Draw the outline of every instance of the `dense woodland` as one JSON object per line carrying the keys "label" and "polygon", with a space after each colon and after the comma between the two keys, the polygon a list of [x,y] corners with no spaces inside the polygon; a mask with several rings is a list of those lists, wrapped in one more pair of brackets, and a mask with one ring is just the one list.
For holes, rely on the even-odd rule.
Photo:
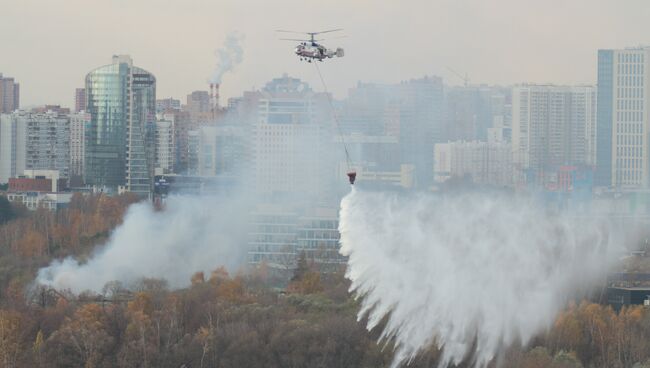
{"label": "dense woodland", "polygon": [[[72,255],[82,258],[87,257],[94,247],[104,242],[113,228],[119,224],[129,204],[136,200],[132,197],[83,196],[76,195],[68,208],[54,213],[43,211],[31,212],[12,206],[0,195],[0,367],[221,367],[225,368],[266,367],[388,367],[392,357],[390,345],[376,344],[379,331],[366,332],[363,321],[356,322],[357,304],[347,291],[348,285],[342,273],[322,275],[302,259],[286,288],[273,287],[278,284],[265,267],[233,275],[218,267],[210,274],[197,273],[192,278],[190,288],[170,291],[164,280],[144,279],[128,291],[116,282],[108,283],[102,294],[71,295],[31,285],[36,271],[52,259]],[[585,301],[568,306],[549,331],[540,335],[526,347],[513,347],[498,359],[502,367],[511,368],[629,367],[650,368],[650,311],[641,307],[628,308],[616,313],[609,307]],[[439,352],[432,348],[411,362],[411,367],[434,367]]]}

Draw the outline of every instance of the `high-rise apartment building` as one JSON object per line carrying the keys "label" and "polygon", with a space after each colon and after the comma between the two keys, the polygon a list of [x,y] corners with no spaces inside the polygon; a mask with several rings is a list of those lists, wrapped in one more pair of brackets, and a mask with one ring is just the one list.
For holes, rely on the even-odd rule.
{"label": "high-rise apartment building", "polygon": [[649,177],[650,153],[649,146],[650,122],[650,47],[610,50],[598,50],[598,81],[597,166],[595,185],[612,186],[621,189],[634,189],[647,188],[650,183]]}
{"label": "high-rise apartment building", "polygon": [[23,174],[25,168],[26,150],[26,125],[24,120],[18,119],[20,112],[9,114],[0,114],[0,183],[8,183],[9,179]]}
{"label": "high-rise apartment building", "polygon": [[327,192],[326,188],[334,172],[333,154],[341,150],[340,145],[334,145],[330,135],[333,122],[326,94],[313,92],[304,81],[286,76],[270,81],[260,92],[248,92],[244,94],[245,105],[250,107],[252,123],[252,160],[257,192],[261,194],[298,194],[319,196]]}
{"label": "high-rise apartment building", "polygon": [[70,150],[70,175],[73,176],[83,177],[84,172],[85,152],[85,132],[86,126],[91,122],[91,115],[85,112],[78,112],[80,113],[70,114],[70,138],[69,142]]}
{"label": "high-rise apartment building", "polygon": [[455,141],[444,143],[436,144],[434,156],[435,165],[434,178],[437,183],[443,183],[449,179],[469,177],[474,184],[487,185],[500,187],[513,186],[511,143],[503,142],[465,141]]}
{"label": "high-rise apartment building", "polygon": [[521,85],[513,88],[512,103],[512,139],[513,161],[516,169],[534,171],[539,175],[553,171],[563,165],[593,166],[595,162],[595,133],[596,89],[592,86]]}
{"label": "high-rise apartment building", "polygon": [[159,114],[172,110],[180,110],[181,107],[180,100],[174,99],[170,97],[171,98],[160,99],[156,100],[156,112]]}
{"label": "high-rise apartment building", "polygon": [[445,126],[444,139],[450,141],[464,140],[468,141],[479,140],[483,141],[487,139],[489,129],[494,127],[495,123],[510,127],[510,113],[511,109],[510,102],[510,89],[496,86],[480,85],[470,85],[450,87],[445,89]]}
{"label": "high-rise apartment building", "polygon": [[438,77],[424,77],[403,82],[398,86],[399,96],[399,138],[401,150],[401,159],[403,163],[414,165],[415,169],[415,185],[422,189],[428,188],[433,182],[433,160],[434,144],[444,141],[444,100],[442,79]]}
{"label": "high-rise apartment building", "polygon": [[0,72],[0,113],[9,113],[19,109],[19,97],[20,93],[19,88],[19,84],[14,82],[14,78],[4,77]]}
{"label": "high-rise apartment building", "polygon": [[219,126],[204,126],[198,129],[198,167],[198,175],[203,176],[246,176],[249,166],[249,161],[247,157],[248,147],[248,140],[246,136],[245,130],[242,126],[224,125]]}
{"label": "high-rise apartment building", "polygon": [[340,117],[341,133],[345,135],[352,134],[360,134],[370,136],[388,136],[397,137],[400,152],[393,156],[399,162],[414,168],[413,176],[415,180],[414,186],[427,189],[433,182],[432,168],[433,164],[433,148],[435,143],[444,140],[444,96],[442,79],[434,76],[410,80],[391,85],[360,83],[349,91],[349,99],[342,105]]}
{"label": "high-rise apartment building", "polygon": [[186,148],[187,146],[186,165],[184,173],[188,175],[198,175],[199,171],[199,161],[200,143],[201,139],[199,130],[188,130],[185,136],[187,140]]}
{"label": "high-rise apartment building", "polygon": [[56,170],[62,178],[67,178],[69,174],[70,160],[70,120],[69,115],[55,111],[49,110],[45,112],[34,111],[30,112],[24,111],[16,111],[10,114],[3,114],[0,121],[0,181],[5,181],[9,178],[23,175],[24,170]]}
{"label": "high-rise apartment building", "polygon": [[48,111],[44,113],[28,113],[24,115],[19,115],[19,120],[23,120],[26,125],[26,152],[25,169],[32,170],[58,170],[60,177],[69,178],[70,152],[70,147],[69,143],[70,135],[70,119],[68,114],[61,114],[55,111]]}
{"label": "high-rise apartment building", "polygon": [[167,174],[172,173],[174,168],[174,129],[172,120],[156,120],[155,137],[155,163],[156,175]]}
{"label": "high-rise apartment building", "polygon": [[86,92],[85,88],[77,88],[75,91],[75,112],[87,111],[86,110]]}
{"label": "high-rise apartment building", "polygon": [[154,164],[155,104],[156,78],[150,73],[133,65],[131,57],[124,55],[114,56],[112,64],[100,67],[90,72],[86,77],[87,110],[92,119],[86,130],[85,179],[87,184],[112,190],[122,187],[126,190],[142,196],[148,195],[152,184]]}
{"label": "high-rise apartment building", "polygon": [[213,117],[213,108],[210,95],[207,91],[195,91],[187,95],[187,103],[184,107],[184,110],[189,112],[192,122],[198,122],[211,120]]}
{"label": "high-rise apartment building", "polygon": [[364,83],[359,82],[355,87],[348,90],[348,98],[343,102],[339,113],[339,117],[341,129],[341,134],[360,134],[378,136],[386,134],[388,130],[387,127],[394,111],[392,104],[396,101],[395,90],[394,86],[386,84]]}
{"label": "high-rise apartment building", "polygon": [[189,149],[188,145],[189,141],[188,134],[189,131],[195,129],[196,125],[191,122],[189,112],[181,110],[167,110],[159,115],[159,120],[170,121],[173,131],[173,156],[172,161],[173,165],[172,172],[180,174],[188,174],[188,161]]}

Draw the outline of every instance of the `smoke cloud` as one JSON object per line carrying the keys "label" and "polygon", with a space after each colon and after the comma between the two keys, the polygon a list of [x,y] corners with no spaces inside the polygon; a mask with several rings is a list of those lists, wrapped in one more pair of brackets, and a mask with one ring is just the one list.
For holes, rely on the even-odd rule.
{"label": "smoke cloud", "polygon": [[340,213],[341,253],[350,257],[346,276],[351,280],[351,288],[362,301],[359,319],[368,316],[367,328],[371,329],[386,321],[381,340],[395,342],[394,367],[410,361],[421,351],[434,345],[442,349],[440,368],[470,360],[477,367],[484,367],[506,347],[516,343],[527,344],[533,336],[550,327],[557,313],[572,299],[585,296],[596,282],[604,280],[606,271],[620,250],[615,248],[613,227],[605,220],[549,213],[529,199],[470,194],[447,197],[428,195],[404,195],[353,191],[342,200]]}
{"label": "smoke cloud", "polygon": [[188,285],[192,274],[198,271],[208,272],[224,265],[232,271],[242,264],[246,248],[241,246],[246,224],[242,203],[231,199],[226,200],[217,197],[169,196],[165,211],[155,211],[150,203],[144,202],[132,205],[126,215],[124,221],[112,234],[108,242],[85,262],[70,258],[53,262],[38,272],[37,283],[62,290],[68,289],[76,293],[88,290],[99,292],[108,281],[119,281],[128,285],[145,277],[166,279],[172,287],[182,287]]}
{"label": "smoke cloud", "polygon": [[237,32],[232,32],[227,35],[223,48],[218,49],[215,53],[217,60],[216,67],[210,79],[210,83],[221,83],[224,74],[232,70],[243,61],[243,48],[241,44],[244,39],[244,34]]}

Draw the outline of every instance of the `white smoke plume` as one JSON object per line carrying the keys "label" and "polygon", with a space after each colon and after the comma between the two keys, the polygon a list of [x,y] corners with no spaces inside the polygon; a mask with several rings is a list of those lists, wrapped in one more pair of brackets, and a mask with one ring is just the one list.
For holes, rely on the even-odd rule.
{"label": "white smoke plume", "polygon": [[223,75],[232,70],[243,61],[243,50],[242,43],[244,39],[244,34],[237,32],[232,32],[227,35],[224,44],[224,46],[216,51],[215,54],[217,58],[217,62],[216,67],[210,79],[210,83],[221,83]]}
{"label": "white smoke plume", "polygon": [[171,287],[182,287],[188,285],[192,274],[198,271],[209,272],[221,266],[234,270],[241,264],[246,251],[241,245],[241,236],[245,222],[241,205],[232,200],[227,201],[216,197],[169,196],[165,211],[155,211],[150,203],[144,202],[132,205],[129,209],[122,224],[111,235],[109,241],[83,264],[72,258],[52,262],[49,266],[39,270],[36,282],[62,290],[68,289],[76,293],[89,290],[99,293],[108,281],[120,281],[127,286],[143,278],[159,278],[167,280]]}
{"label": "white smoke plume", "polygon": [[615,247],[614,236],[608,221],[549,213],[530,200],[478,194],[469,194],[450,197],[434,196],[430,194],[404,195],[353,191],[342,200],[340,213],[341,253],[350,257],[346,276],[351,280],[351,288],[362,301],[359,319],[368,316],[368,330],[386,322],[381,341],[393,341],[395,345],[393,368],[410,361],[420,352],[432,346],[442,349],[440,368],[469,361],[476,367],[484,367],[506,347],[516,343],[527,344],[533,336],[549,327],[558,313],[571,299],[585,296],[595,283],[604,280],[608,268],[620,253]]}

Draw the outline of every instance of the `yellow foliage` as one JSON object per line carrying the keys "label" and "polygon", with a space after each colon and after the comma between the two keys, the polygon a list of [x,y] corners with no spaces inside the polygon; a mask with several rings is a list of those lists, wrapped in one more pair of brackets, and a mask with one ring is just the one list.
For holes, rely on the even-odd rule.
{"label": "yellow foliage", "polygon": [[131,313],[139,312],[143,313],[148,316],[152,314],[154,309],[152,300],[151,295],[145,292],[138,292],[132,301],[128,302],[128,311]]}
{"label": "yellow foliage", "polygon": [[234,279],[227,279],[223,281],[217,285],[217,297],[227,301],[233,303],[241,302],[245,300],[245,289],[243,281],[239,276]]}
{"label": "yellow foliage", "polygon": [[194,285],[201,284],[205,282],[205,277],[203,272],[197,272],[191,276],[191,284]]}

